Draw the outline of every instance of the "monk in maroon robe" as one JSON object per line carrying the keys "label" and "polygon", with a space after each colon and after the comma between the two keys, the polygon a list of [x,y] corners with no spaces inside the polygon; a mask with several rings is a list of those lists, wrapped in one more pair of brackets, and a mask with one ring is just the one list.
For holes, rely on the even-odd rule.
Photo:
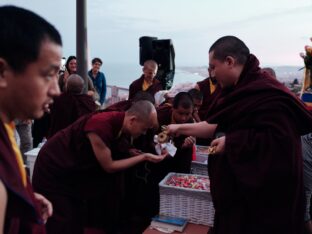
{"label": "monk in maroon robe", "polygon": [[[40,217],[40,209],[36,201],[29,179],[25,177],[27,185],[23,185],[19,168],[16,161],[16,156],[14,152],[9,138],[3,122],[1,120],[0,125],[0,153],[1,157],[0,170],[0,175],[1,181],[5,186],[9,200],[6,206],[7,212],[5,216],[5,220],[4,233],[45,233],[45,229],[43,223],[43,221]],[[4,206],[4,203],[0,204]]]}
{"label": "monk in maroon robe", "polygon": [[[157,117],[154,106],[149,101],[139,101],[133,105],[127,112],[104,112],[96,113],[82,117],[67,128],[62,130],[48,140],[39,153],[34,169],[33,180],[33,185],[36,191],[40,191],[48,197],[54,205],[54,213],[47,223],[47,230],[53,233],[82,233],[84,222],[84,202],[92,199],[105,198],[105,191],[109,189],[111,173],[123,170],[143,161],[160,162],[166,155],[159,156],[147,153],[142,154],[128,158],[123,158],[118,154],[120,146],[120,139],[131,136],[135,138],[142,134],[149,128],[154,126]],[[102,212],[100,204],[98,212]],[[107,201],[113,203],[116,201]]]}
{"label": "monk in maroon robe", "polygon": [[96,110],[96,105],[93,99],[90,95],[83,94],[84,81],[80,76],[76,74],[70,75],[66,81],[66,90],[58,97],[54,99],[54,103],[51,107],[49,133],[48,138],[52,137],[56,133],[60,130],[65,128],[74,122],[80,117],[84,115],[92,112]]}
{"label": "monk in maroon robe", "polygon": [[195,87],[195,88],[201,91],[203,95],[203,99],[202,104],[198,112],[199,116],[201,120],[204,120],[208,118],[209,112],[208,113],[211,104],[215,97],[217,96],[221,89],[216,82],[216,80],[210,77],[207,78],[203,80],[198,82],[197,83]]}
{"label": "monk in maroon robe", "polygon": [[52,205],[44,196],[33,192],[32,187],[27,175],[21,153],[14,136],[15,127],[14,120],[19,119],[20,121],[42,117],[54,97],[61,93],[57,84],[57,75],[61,65],[62,49],[62,42],[60,34],[51,24],[41,17],[31,11],[21,8],[13,6],[0,6],[0,36],[1,40],[0,47],[0,233],[11,234],[37,234],[46,233],[44,223],[53,213]]}
{"label": "monk in maroon robe", "polygon": [[153,60],[146,60],[144,64],[143,71],[143,75],[138,79],[132,82],[129,87],[129,100],[133,98],[134,98],[135,94],[140,91],[145,91],[149,93],[154,97],[155,93],[163,89],[163,88],[160,82],[155,77],[157,73],[158,67],[157,63]]}
{"label": "monk in maroon robe", "polygon": [[246,45],[236,37],[228,36],[219,39],[211,47],[209,53],[209,65],[212,76],[216,78],[222,90],[212,104],[209,114],[208,122],[202,122],[191,125],[172,125],[167,128],[169,133],[182,134],[193,134],[200,137],[220,136],[211,143],[214,148],[214,154],[209,156],[208,170],[211,182],[211,192],[216,212],[213,233],[220,234],[238,234],[277,233],[298,234],[303,233],[303,201],[302,160],[300,136],[312,131],[312,116],[301,102],[283,85],[261,71],[257,58],[250,53]]}

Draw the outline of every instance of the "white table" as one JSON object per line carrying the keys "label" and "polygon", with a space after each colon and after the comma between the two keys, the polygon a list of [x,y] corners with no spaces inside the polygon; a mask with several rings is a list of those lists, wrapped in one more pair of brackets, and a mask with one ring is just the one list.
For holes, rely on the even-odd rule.
{"label": "white table", "polygon": [[25,153],[25,154],[27,157],[27,165],[29,166],[30,174],[30,180],[32,180],[33,171],[35,162],[38,154],[41,148],[35,148],[31,150]]}

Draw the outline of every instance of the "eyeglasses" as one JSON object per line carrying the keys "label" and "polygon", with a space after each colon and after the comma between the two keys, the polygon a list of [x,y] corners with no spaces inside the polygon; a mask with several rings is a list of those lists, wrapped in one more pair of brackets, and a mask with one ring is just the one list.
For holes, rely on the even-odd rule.
{"label": "eyeglasses", "polygon": [[93,65],[101,66],[103,64],[99,63],[94,63]]}

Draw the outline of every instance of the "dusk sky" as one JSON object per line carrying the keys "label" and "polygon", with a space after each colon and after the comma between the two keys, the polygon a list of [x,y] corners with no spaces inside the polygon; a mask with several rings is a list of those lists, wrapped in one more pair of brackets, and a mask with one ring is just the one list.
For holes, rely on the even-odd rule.
{"label": "dusk sky", "polygon": [[[253,53],[260,59],[262,65],[276,66],[281,65],[304,65],[298,54],[303,51],[304,45],[312,43],[309,39],[312,35],[312,0],[238,0],[232,1],[220,0],[216,1],[208,0],[114,0],[87,0],[87,6],[88,40],[90,57],[98,56],[102,58],[105,63],[119,63],[138,64],[139,58],[139,37],[144,36],[153,36],[162,39],[172,39],[176,53],[176,66],[202,66],[208,64],[208,51],[211,44],[221,36],[234,35],[242,39]],[[61,33],[64,44],[64,57],[75,54],[76,46],[76,15],[76,0],[0,0],[0,5],[11,4],[27,8],[41,15],[53,24]]]}

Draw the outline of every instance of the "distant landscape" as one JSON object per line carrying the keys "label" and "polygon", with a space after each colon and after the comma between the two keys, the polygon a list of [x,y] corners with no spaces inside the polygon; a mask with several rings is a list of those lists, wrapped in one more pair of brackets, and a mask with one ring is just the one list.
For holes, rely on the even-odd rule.
{"label": "distant landscape", "polygon": [[[303,71],[305,70],[299,70],[303,67],[295,66],[272,66],[271,68],[275,70],[278,80],[283,83],[290,83],[294,81],[294,79],[297,79],[301,84],[303,76]],[[179,67],[177,68],[186,72],[199,75],[203,77],[207,77],[207,66],[193,67],[189,67],[185,66],[183,67]]]}

